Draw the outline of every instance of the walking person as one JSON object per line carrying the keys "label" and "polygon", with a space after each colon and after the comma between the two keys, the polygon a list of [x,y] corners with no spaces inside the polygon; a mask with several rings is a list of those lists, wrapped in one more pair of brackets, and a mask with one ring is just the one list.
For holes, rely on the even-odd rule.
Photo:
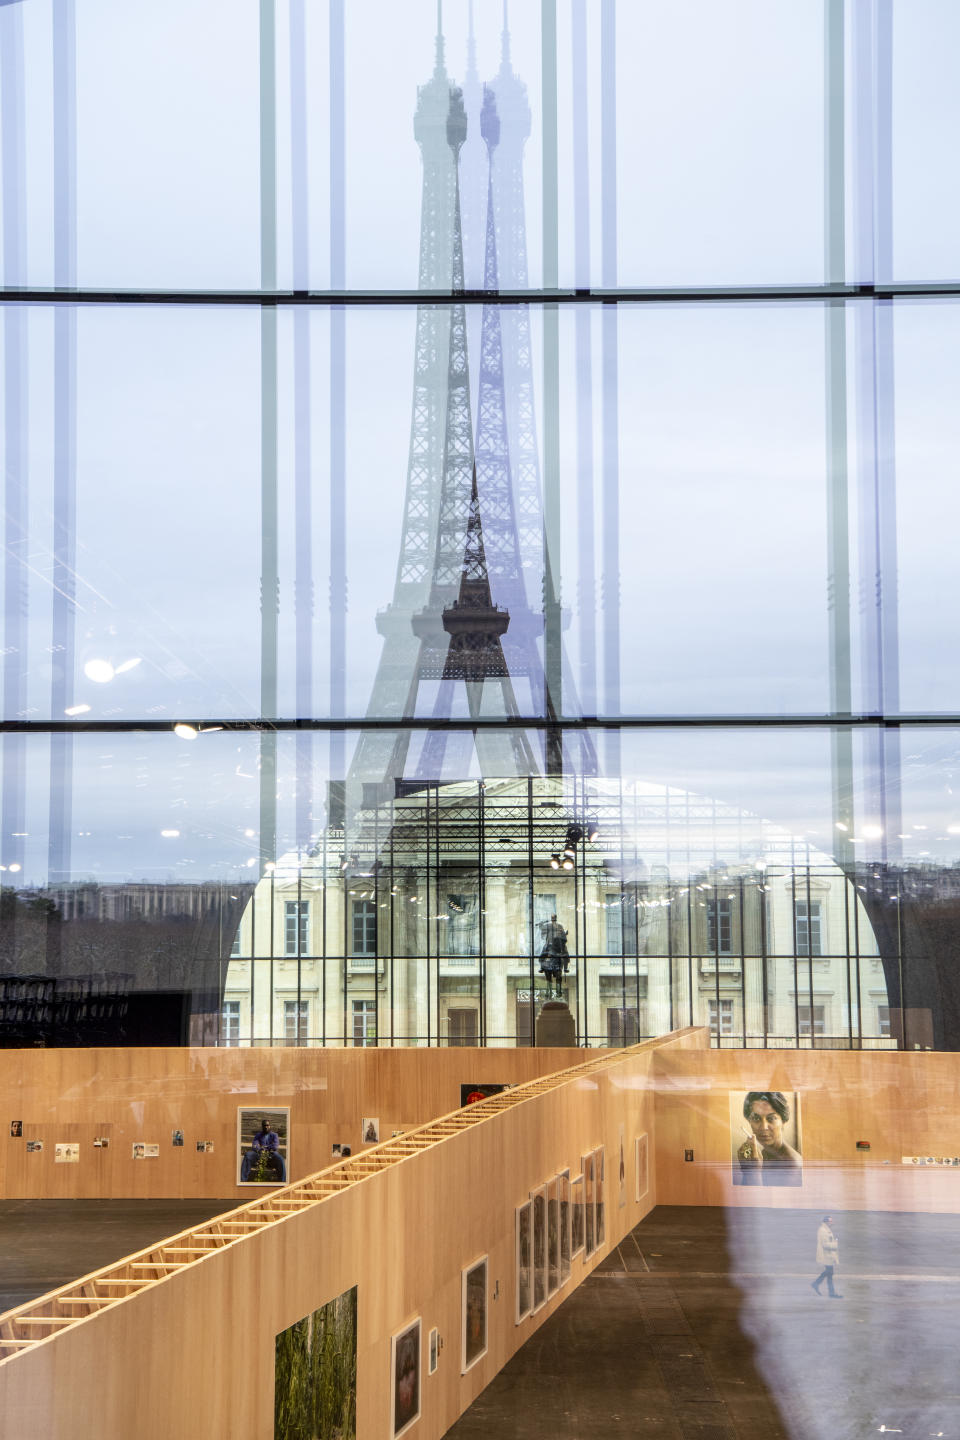
{"label": "walking person", "polygon": [[816,1257],[817,1264],[823,1267],[819,1276],[811,1283],[811,1287],[819,1296],[821,1283],[826,1279],[828,1298],[844,1298],[834,1289],[834,1272],[839,1263],[838,1239],[832,1228],[832,1217],[825,1214],[818,1229]]}

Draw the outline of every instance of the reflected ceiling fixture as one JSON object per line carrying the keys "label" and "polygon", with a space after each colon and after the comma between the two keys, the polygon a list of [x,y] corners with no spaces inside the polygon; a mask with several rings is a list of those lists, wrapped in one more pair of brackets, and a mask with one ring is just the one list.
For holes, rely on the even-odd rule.
{"label": "reflected ceiling fixture", "polygon": [[201,726],[195,726],[185,722],[174,723],[173,731],[179,738],[187,740],[194,740],[200,735],[223,730],[223,725]]}
{"label": "reflected ceiling fixture", "polygon": [[141,663],[141,657],[132,657],[114,666],[111,661],[101,658],[93,658],[84,663],[83,672],[86,678],[97,684],[106,684],[113,680],[116,676],[130,671]]}
{"label": "reflected ceiling fixture", "polygon": [[89,712],[92,707],[88,704],[83,703],[74,705],[65,708],[64,714],[68,716],[75,716]]}

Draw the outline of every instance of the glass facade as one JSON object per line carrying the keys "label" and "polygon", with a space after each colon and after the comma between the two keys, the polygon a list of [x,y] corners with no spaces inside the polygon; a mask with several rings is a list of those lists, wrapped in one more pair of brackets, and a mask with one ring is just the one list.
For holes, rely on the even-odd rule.
{"label": "glass facade", "polygon": [[949,0],[794,7],[555,0],[504,7],[426,0],[171,2],[147,18],[112,0],[0,2],[0,222],[4,521],[0,853],[0,1044],[532,1044],[546,926],[562,925],[571,961],[564,985],[583,1045],[619,1044],[699,1022],[724,1046],[960,1047],[957,580],[952,531],[960,346],[960,212],[944,182],[960,117],[952,70],[960,20]]}

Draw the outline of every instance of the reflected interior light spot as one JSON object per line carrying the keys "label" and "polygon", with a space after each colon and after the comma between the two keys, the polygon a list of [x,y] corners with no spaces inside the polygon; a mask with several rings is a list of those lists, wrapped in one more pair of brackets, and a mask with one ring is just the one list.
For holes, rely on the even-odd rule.
{"label": "reflected interior light spot", "polygon": [[89,712],[92,707],[88,704],[83,703],[74,705],[65,708],[64,714],[68,716],[73,716]]}
{"label": "reflected interior light spot", "polygon": [[115,674],[123,674],[133,669],[141,663],[141,657],[132,657],[116,667]]}
{"label": "reflected interior light spot", "polygon": [[183,739],[192,740],[197,738],[198,732],[195,727],[185,723],[176,723],[173,728],[176,735]]}
{"label": "reflected interior light spot", "polygon": [[254,830],[249,828],[244,830],[244,836],[247,838],[253,838],[255,834]]}
{"label": "reflected interior light spot", "polygon": [[875,825],[864,825],[862,829],[863,836],[867,838],[880,838],[883,833],[882,827]]}
{"label": "reflected interior light spot", "polygon": [[179,837],[180,833],[179,829],[163,829],[160,833],[163,838],[175,838]]}
{"label": "reflected interior light spot", "polygon": [[947,833],[951,835],[960,835],[960,824],[952,824],[947,826]]}
{"label": "reflected interior light spot", "polygon": [[99,684],[107,683],[113,679],[116,673],[112,664],[108,660],[94,658],[86,662],[83,667],[84,675],[90,680]]}
{"label": "reflected interior light spot", "polygon": [[10,872],[19,872],[22,868],[19,863],[14,862],[10,864],[8,868]]}
{"label": "reflected interior light spot", "polygon": [[839,822],[835,822],[835,828],[845,832],[848,830],[848,826],[843,822],[837,821]]}

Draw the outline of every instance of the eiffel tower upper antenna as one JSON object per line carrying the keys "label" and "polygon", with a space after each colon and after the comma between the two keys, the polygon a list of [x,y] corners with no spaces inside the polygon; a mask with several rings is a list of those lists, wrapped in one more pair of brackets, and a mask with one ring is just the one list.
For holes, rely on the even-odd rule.
{"label": "eiffel tower upper antenna", "polygon": [[442,76],[445,72],[444,44],[442,12],[442,0],[437,0],[437,22],[436,45],[435,76]]}
{"label": "eiffel tower upper antenna", "polygon": [[503,24],[501,38],[501,71],[508,72],[511,68],[510,38],[508,10],[508,0],[504,0],[503,9]]}

